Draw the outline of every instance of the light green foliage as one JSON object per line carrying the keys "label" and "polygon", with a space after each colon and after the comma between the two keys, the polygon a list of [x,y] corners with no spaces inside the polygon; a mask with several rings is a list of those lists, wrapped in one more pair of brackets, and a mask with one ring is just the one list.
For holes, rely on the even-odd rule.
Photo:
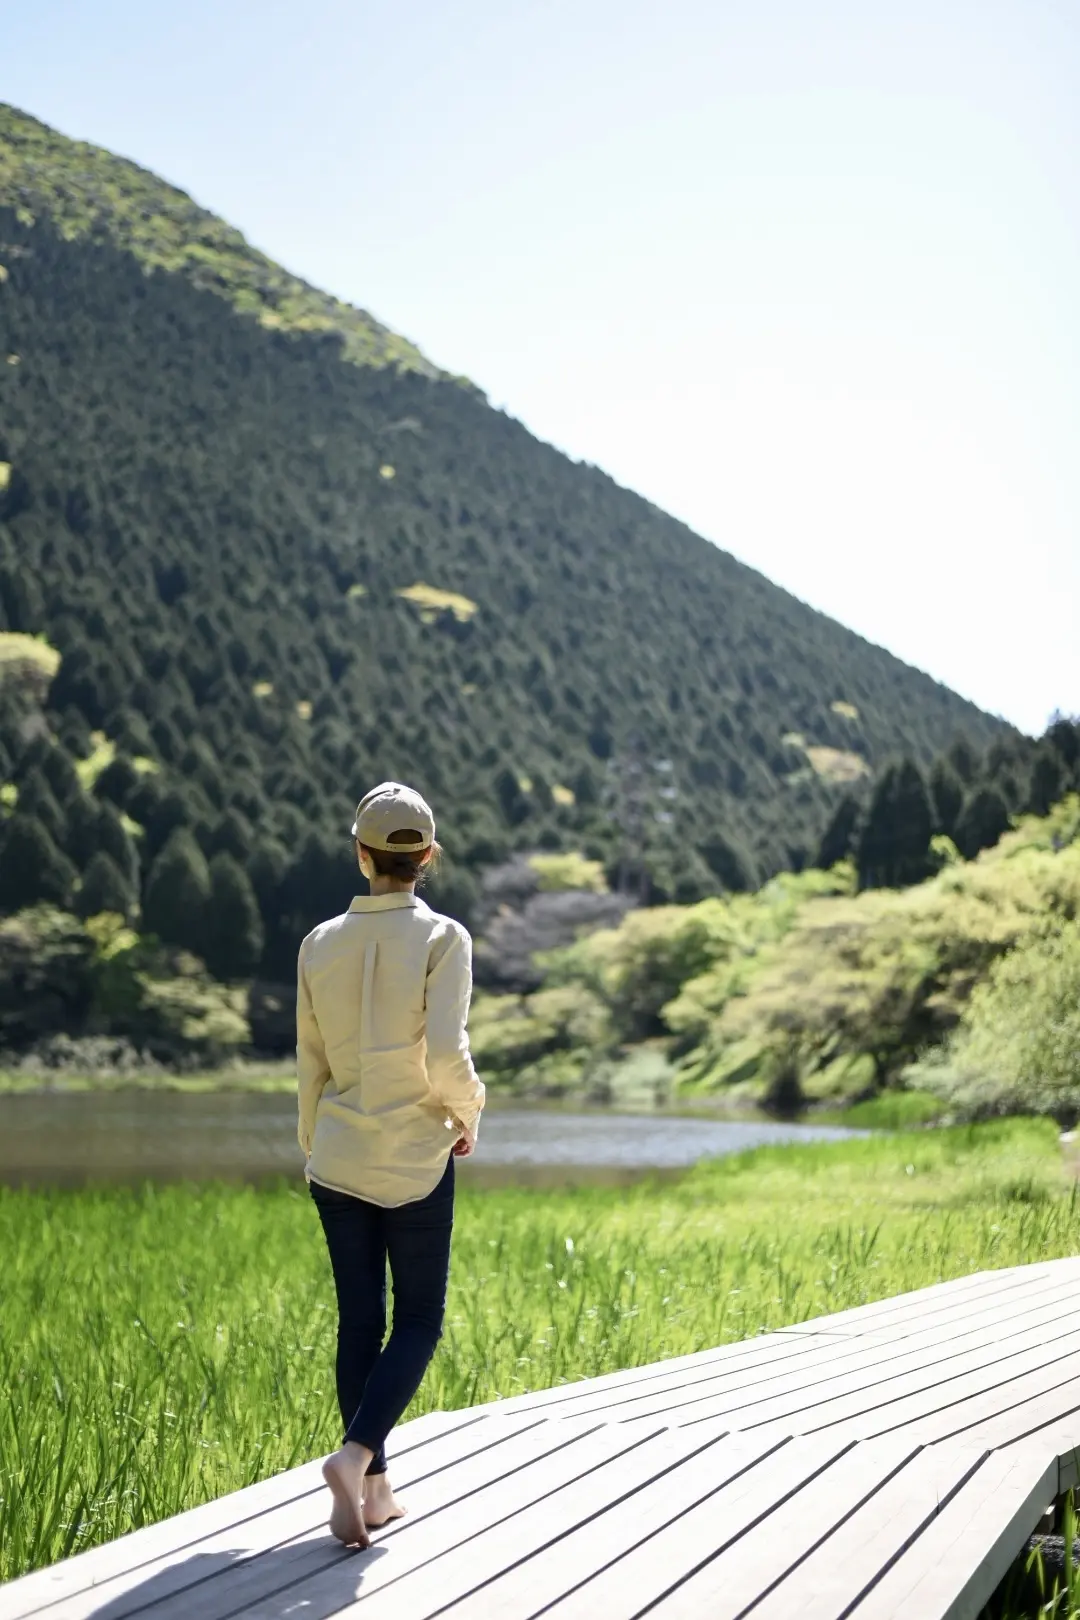
{"label": "light green foliage", "polygon": [[897,1131],[930,1124],[940,1119],[946,1107],[939,1099],[921,1091],[893,1090],[847,1107],[836,1116],[836,1122],[848,1127],[881,1131]]}
{"label": "light green foliage", "polygon": [[578,1082],[586,1064],[591,1062],[610,1045],[610,1032],[605,1005],[594,993],[580,983],[550,986],[526,997],[476,995],[470,1017],[470,1040],[476,1064],[483,1077],[497,1083],[513,1081],[517,1091],[561,1091]]}
{"label": "light green foliage", "polygon": [[208,973],[200,960],[186,952],[165,950],[153,940],[134,933],[119,916],[105,915],[90,919],[85,928],[95,942],[94,979],[94,1008],[100,1025],[131,1029],[136,1040],[143,1040],[172,1053],[201,1053],[209,1060],[225,1061],[250,1043],[250,1029],[245,1014],[246,998],[243,988],[218,983]]}
{"label": "light green foliage", "polygon": [[[712,972],[727,987],[739,982],[747,960],[767,942],[782,936],[792,924],[802,902],[812,895],[838,892],[850,886],[850,870],[840,867],[831,873],[782,874],[756,894],[709,899],[692,906],[657,907],[629,913],[618,928],[596,932],[563,951],[548,953],[543,960],[554,983],[581,982],[608,1005],[615,1039],[627,1043],[673,1030],[692,1039],[711,1019],[696,997],[695,987],[704,975]],[[682,1003],[680,995],[688,990],[692,1000]]]}
{"label": "light green foliage", "polygon": [[931,880],[905,891],[869,891],[856,896],[820,897],[804,902],[791,926],[737,975],[722,961],[697,983],[690,982],[663,1013],[670,1027],[696,1042],[685,1071],[693,1083],[713,1085],[757,1075],[767,1078],[777,1064],[792,1063],[804,1080],[841,1058],[870,1054],[879,1080],[892,1075],[924,1046],[937,1042],[956,1021],[973,988],[993,963],[1051,915],[1063,920],[1080,911],[1080,844],[1052,853],[1044,847],[1044,834],[1030,827],[973,862],[950,865]]}
{"label": "light green foliage", "polygon": [[[26,665],[32,665],[50,681],[61,665],[61,654],[43,637],[3,630],[0,634],[0,679],[6,670],[13,669]],[[5,485],[0,480],[0,490]]]}
{"label": "light green foliage", "polygon": [[[461,1406],[705,1348],[969,1272],[1077,1252],[1080,1209],[1064,1187],[1054,1128],[1030,1122],[1009,1123],[757,1152],[700,1168],[677,1183],[536,1193],[461,1191],[445,1336],[410,1414]],[[0,1251],[5,1256],[0,1348],[0,1579],[251,1483],[331,1448],[341,1435],[333,1390],[334,1298],[316,1213],[302,1187],[266,1189],[181,1186],[69,1193],[0,1191]]]}
{"label": "light green foliage", "polygon": [[164,1035],[171,1036],[188,1048],[207,1051],[222,1061],[250,1043],[250,1031],[245,1014],[246,997],[243,988],[222,985],[199,971],[192,959],[192,971],[182,976],[156,979],[147,973],[140,978],[146,1017],[160,1026]]}
{"label": "light green foliage", "polygon": [[1080,1115],[1080,922],[1057,928],[1039,929],[991,967],[987,980],[975,988],[960,1026],[944,1050],[911,1069],[908,1080],[931,1088],[959,1113],[967,1117],[1019,1111],[1046,1113],[1071,1121]]}
{"label": "light green foliage", "polygon": [[478,603],[458,593],[432,586],[422,582],[417,582],[410,586],[399,589],[396,594],[419,608],[423,622],[434,623],[440,613],[449,612],[458,623],[467,624],[478,611]]}
{"label": "light green foliage", "polygon": [[102,731],[91,732],[91,752],[86,758],[75,761],[75,768],[80,782],[85,791],[90,792],[101,775],[114,760],[117,752],[115,743],[106,737]]}
{"label": "light green foliage", "polygon": [[27,225],[39,214],[47,214],[68,240],[103,237],[133,253],[146,269],[179,273],[199,288],[226,299],[238,311],[275,330],[333,333],[342,339],[344,357],[360,365],[391,365],[433,377],[444,375],[411,344],[379,324],[370,315],[313,288],[252,248],[238,231],[196,205],[190,197],[135,164],[85,142],[72,142],[17,109],[0,104],[0,204],[16,208]]}
{"label": "light green foliage", "polygon": [[607,893],[608,887],[602,862],[589,859],[577,851],[562,852],[538,852],[529,856],[528,863],[537,876],[539,889],[543,892],[582,890],[597,893]]}

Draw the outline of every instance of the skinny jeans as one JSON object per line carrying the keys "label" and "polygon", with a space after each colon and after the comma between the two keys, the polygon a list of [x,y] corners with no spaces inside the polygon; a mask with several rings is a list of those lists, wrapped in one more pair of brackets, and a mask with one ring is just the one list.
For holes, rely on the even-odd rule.
{"label": "skinny jeans", "polygon": [[[338,1308],[336,1382],[345,1440],[357,1442],[375,1454],[368,1473],[386,1473],[385,1440],[418,1389],[441,1335],[445,1308],[454,1206],[454,1159],[450,1156],[439,1184],[427,1196],[390,1209],[310,1180],[309,1187],[321,1220],[333,1272]],[[393,1315],[390,1336],[386,1343],[388,1262],[393,1286]]]}

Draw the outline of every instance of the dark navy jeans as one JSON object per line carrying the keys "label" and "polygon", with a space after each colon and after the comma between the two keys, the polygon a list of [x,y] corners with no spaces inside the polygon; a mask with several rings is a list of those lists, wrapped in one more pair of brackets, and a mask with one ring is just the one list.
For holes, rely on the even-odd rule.
{"label": "dark navy jeans", "polygon": [[[347,1441],[356,1441],[375,1453],[369,1473],[386,1472],[385,1440],[417,1391],[441,1334],[445,1307],[454,1205],[454,1161],[452,1155],[436,1188],[424,1198],[390,1209],[310,1181],[310,1191],[321,1219],[333,1271],[339,1315],[336,1367],[337,1394]],[[386,1278],[388,1261],[393,1287],[393,1322],[386,1345]]]}

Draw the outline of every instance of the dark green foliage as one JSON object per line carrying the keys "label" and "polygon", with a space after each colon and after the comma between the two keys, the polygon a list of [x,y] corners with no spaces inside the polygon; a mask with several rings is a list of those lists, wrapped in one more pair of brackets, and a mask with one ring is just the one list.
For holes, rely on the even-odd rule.
{"label": "dark green foliage", "polygon": [[135,908],[135,894],[130,882],[110,855],[100,849],[91,859],[86,869],[76,898],[75,907],[77,915],[87,918],[104,913],[115,913],[129,919]]}
{"label": "dark green foliage", "polygon": [[822,870],[829,870],[852,853],[861,810],[859,802],[852,794],[845,794],[836,808],[821,839],[813,865]]}
{"label": "dark green foliage", "polygon": [[947,752],[947,758],[952,768],[964,786],[970,785],[974,780],[979,768],[978,752],[967,737],[959,737],[954,740]]}
{"label": "dark green foliage", "polygon": [[210,899],[205,930],[204,954],[207,965],[217,978],[226,980],[248,978],[256,971],[262,955],[264,943],[264,929],[258,903],[250,878],[232,854],[222,851],[214,856],[209,867]]}
{"label": "dark green foliage", "polygon": [[744,892],[756,886],[757,876],[753,859],[737,839],[725,837],[717,831],[708,836],[698,844],[698,848],[705,864],[722,889],[731,892]]}
{"label": "dark green foliage", "polygon": [[77,880],[76,869],[58,847],[44,825],[32,815],[18,812],[5,824],[0,823],[0,912],[15,912],[44,902],[63,908],[69,905]]}
{"label": "dark green foliage", "polygon": [[82,788],[71,757],[63,747],[49,746],[45,751],[40,763],[41,774],[47,782],[57,804],[66,812],[72,801],[81,795]]}
{"label": "dark green foliage", "polygon": [[1056,714],[1051,721],[1046,733],[1046,742],[1057,751],[1069,772],[1076,772],[1080,767],[1080,720]]}
{"label": "dark green foliage", "polygon": [[232,806],[217,822],[213,831],[213,842],[214,852],[226,852],[241,863],[246,862],[255,844],[254,834],[250,823],[240,810]]}
{"label": "dark green foliage", "polygon": [[946,756],[941,756],[934,762],[929,779],[930,800],[935,833],[952,837],[964,797],[963,785],[955,769]]}
{"label": "dark green foliage", "polygon": [[933,828],[930,806],[925,784],[917,766],[910,759],[888,766],[878,781],[859,834],[856,857],[860,888],[901,887],[921,881],[928,874],[928,850]]}
{"label": "dark green foliage", "polygon": [[119,752],[114,759],[101,771],[94,786],[94,790],[97,796],[112,803],[124,810],[139,787],[141,779],[130,758]]}
{"label": "dark green foliage", "polygon": [[64,815],[41,768],[36,766],[20,781],[18,803],[21,813],[37,820],[45,829],[53,841],[60,845],[64,842],[66,825]]}
{"label": "dark green foliage", "polygon": [[146,929],[167,944],[178,946],[202,956],[207,937],[208,913],[212,893],[209,869],[202,852],[189,830],[180,827],[174,832],[151,866],[147,880],[143,906],[143,922]]}
{"label": "dark green foliage", "polygon": [[1045,815],[1064,793],[1068,774],[1066,762],[1049,738],[1036,750],[1030,771],[1027,796],[1027,808],[1037,815]]}
{"label": "dark green foliage", "polygon": [[975,789],[965,801],[956,822],[954,841],[963,856],[972,860],[981,850],[992,847],[1009,827],[1009,811],[1002,794],[994,786],[982,786]]}
{"label": "dark green foliage", "polygon": [[24,1047],[38,1038],[63,1032],[80,1033],[90,1008],[93,991],[93,949],[91,940],[74,917],[46,905],[0,920],[0,1049]]}
{"label": "dark green foliage", "polygon": [[67,807],[66,816],[67,835],[64,849],[78,868],[85,872],[94,856],[99,853],[107,854],[120,873],[126,886],[133,890],[137,888],[139,873],[139,858],[134,843],[114,806],[107,801],[97,800],[81,792]]}
{"label": "dark green foliage", "polygon": [[[325,338],[269,332],[190,284],[200,259],[177,248],[177,274],[153,274],[106,239],[63,241],[49,223],[54,189],[31,227],[5,212],[0,237],[9,244],[0,338],[21,364],[0,370],[4,454],[24,479],[28,497],[8,519],[11,553],[39,593],[17,609],[64,654],[50,697],[56,731],[103,726],[124,755],[157,759],[158,777],[115,762],[97,788],[146,829],[144,853],[151,861],[177,825],[210,830],[231,807],[295,856],[308,833],[338,839],[363,788],[388,773],[415,779],[458,839],[449,852],[474,868],[517,849],[597,847],[614,834],[603,775],[640,733],[653,761],[667,760],[673,810],[692,807],[690,835],[702,855],[714,829],[745,856],[751,880],[786,863],[790,847],[814,848],[838,794],[780,740],[794,726],[813,744],[861,750],[871,761],[898,749],[926,762],[964,725],[981,747],[999,727],[944,689],[814,613],[589,467],[575,466],[453,381],[346,365]],[[84,157],[50,136],[50,164],[70,152],[70,197],[85,196]],[[462,613],[401,598],[417,581],[460,598]],[[665,832],[655,823],[646,862],[667,889]],[[116,236],[128,204],[112,197],[102,237]],[[860,709],[858,725],[831,710],[838,693]],[[144,211],[150,178],[132,177]]]}
{"label": "dark green foliage", "polygon": [[453,917],[470,929],[474,927],[480,895],[480,884],[475,875],[465,866],[455,863],[448,863],[424,885],[423,894],[426,901],[436,910]]}

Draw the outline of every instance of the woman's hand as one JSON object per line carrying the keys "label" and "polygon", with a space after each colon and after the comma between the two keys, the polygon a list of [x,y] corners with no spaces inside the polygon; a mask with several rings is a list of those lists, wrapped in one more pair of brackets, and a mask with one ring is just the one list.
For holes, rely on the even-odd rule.
{"label": "woman's hand", "polygon": [[461,1133],[452,1150],[453,1156],[465,1157],[469,1156],[474,1152],[477,1138],[475,1134],[463,1128]]}

